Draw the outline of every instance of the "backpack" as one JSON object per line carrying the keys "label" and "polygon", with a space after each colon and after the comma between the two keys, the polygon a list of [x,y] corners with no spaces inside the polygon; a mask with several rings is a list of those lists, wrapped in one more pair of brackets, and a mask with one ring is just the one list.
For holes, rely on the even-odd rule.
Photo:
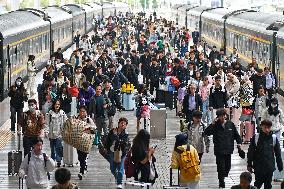
{"label": "backpack", "polygon": [[186,179],[190,179],[195,177],[195,176],[200,174],[200,168],[198,158],[194,152],[194,151],[189,148],[192,146],[188,145],[186,151],[181,152],[180,155],[180,163],[179,167],[181,175]]}
{"label": "backpack", "polygon": [[132,152],[133,151],[129,150],[124,161],[124,165],[126,178],[130,178],[135,176],[135,165],[132,160]]}
{"label": "backpack", "polygon": [[[256,133],[255,136],[255,146],[257,147],[258,142],[259,138],[259,133]],[[276,144],[276,140],[277,138],[275,134],[272,134],[273,142],[273,146],[274,148]]]}
{"label": "backpack", "polygon": [[[47,163],[46,157],[47,157],[46,153],[43,153],[44,160],[45,170],[46,168],[46,161]],[[29,152],[28,155],[28,166],[31,158],[31,152]],[[48,180],[50,180],[50,174],[51,173],[47,172]]]}

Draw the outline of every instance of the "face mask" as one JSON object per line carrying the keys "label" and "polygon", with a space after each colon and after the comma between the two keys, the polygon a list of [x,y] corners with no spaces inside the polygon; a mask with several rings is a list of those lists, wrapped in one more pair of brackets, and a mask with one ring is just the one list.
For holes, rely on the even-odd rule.
{"label": "face mask", "polygon": [[28,106],[30,112],[34,112],[36,109],[35,105],[30,105],[32,106]]}
{"label": "face mask", "polygon": [[272,109],[273,108],[276,108],[277,106],[277,104],[271,104]]}
{"label": "face mask", "polygon": [[19,86],[21,85],[21,81],[16,81],[16,85]]}

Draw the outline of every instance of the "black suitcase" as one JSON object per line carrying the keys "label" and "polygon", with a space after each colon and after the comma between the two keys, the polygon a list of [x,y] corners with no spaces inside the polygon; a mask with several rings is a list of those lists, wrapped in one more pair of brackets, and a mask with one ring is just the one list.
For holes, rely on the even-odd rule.
{"label": "black suitcase", "polygon": [[165,91],[165,106],[172,110],[173,109],[175,109],[177,105],[177,92],[175,91]]}
{"label": "black suitcase", "polygon": [[16,151],[17,150],[13,150],[9,152],[8,153],[8,175],[10,176],[14,176],[14,175],[19,173],[19,171],[22,161],[22,151],[20,151],[20,135],[18,135],[18,150]]}
{"label": "black suitcase", "polygon": [[156,90],[156,103],[165,103],[165,92],[167,91],[160,90]]}
{"label": "black suitcase", "polygon": [[173,171],[174,170],[170,169],[170,185],[168,186],[163,186],[163,189],[191,189],[189,187],[185,187],[179,186],[179,170],[177,171],[178,175],[178,183],[177,184],[173,184]]}

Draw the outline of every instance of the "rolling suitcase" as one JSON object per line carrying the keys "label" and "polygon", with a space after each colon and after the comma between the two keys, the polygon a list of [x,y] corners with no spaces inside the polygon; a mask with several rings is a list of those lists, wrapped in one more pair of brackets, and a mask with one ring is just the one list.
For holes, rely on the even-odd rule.
{"label": "rolling suitcase", "polygon": [[64,166],[69,166],[73,167],[73,166],[78,164],[78,159],[77,150],[73,147],[70,145],[66,143],[64,143],[63,146],[63,166],[66,167]]}
{"label": "rolling suitcase", "polygon": [[125,182],[124,187],[124,189],[149,189],[153,188],[151,183],[142,183],[134,181],[135,182]]}
{"label": "rolling suitcase", "polygon": [[20,135],[18,135],[18,150],[13,150],[9,152],[8,153],[8,175],[10,176],[14,176],[14,175],[19,173],[19,171],[22,161],[22,151],[20,151]]}
{"label": "rolling suitcase", "polygon": [[163,90],[156,90],[156,103],[165,103],[165,91]]}
{"label": "rolling suitcase", "polygon": [[250,121],[245,121],[241,122],[240,127],[240,131],[243,142],[244,143],[249,143],[251,138],[252,138],[255,133],[255,126],[252,121],[248,120]]}
{"label": "rolling suitcase", "polygon": [[135,106],[135,100],[133,99],[134,95],[133,93],[123,93],[123,105],[124,109],[129,111],[130,109],[131,111],[134,110]]}
{"label": "rolling suitcase", "polygon": [[185,187],[179,186],[179,170],[177,171],[178,175],[177,173],[178,177],[177,184],[173,184],[173,171],[174,170],[170,169],[170,185],[168,186],[163,186],[163,189],[191,189],[189,187]]}
{"label": "rolling suitcase", "polygon": [[172,110],[172,109],[176,108],[177,104],[177,92],[173,91],[166,91],[165,94],[165,103],[166,107],[167,107]]}

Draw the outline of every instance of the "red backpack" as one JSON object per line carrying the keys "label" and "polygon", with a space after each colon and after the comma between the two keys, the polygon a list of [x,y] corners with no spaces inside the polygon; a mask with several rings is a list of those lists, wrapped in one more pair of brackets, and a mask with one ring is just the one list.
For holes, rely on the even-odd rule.
{"label": "red backpack", "polygon": [[129,150],[124,161],[124,165],[126,178],[129,178],[134,177],[135,173],[135,165],[132,160],[132,154],[131,150]]}

